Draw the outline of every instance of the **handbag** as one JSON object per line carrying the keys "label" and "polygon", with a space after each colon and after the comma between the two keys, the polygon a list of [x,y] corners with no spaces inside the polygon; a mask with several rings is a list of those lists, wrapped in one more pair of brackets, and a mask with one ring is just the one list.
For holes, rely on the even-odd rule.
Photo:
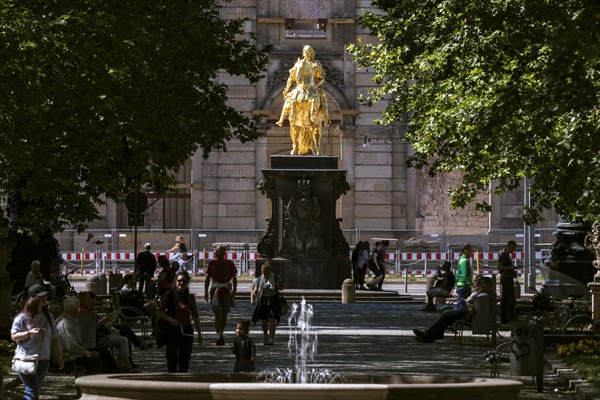
{"label": "handbag", "polygon": [[13,357],[12,362],[12,366],[11,368],[13,372],[21,374],[28,375],[35,374],[37,369],[39,355],[35,354],[35,355],[17,357]]}
{"label": "handbag", "polygon": [[280,315],[284,315],[288,313],[288,304],[286,299],[280,294],[279,296],[280,306]]}

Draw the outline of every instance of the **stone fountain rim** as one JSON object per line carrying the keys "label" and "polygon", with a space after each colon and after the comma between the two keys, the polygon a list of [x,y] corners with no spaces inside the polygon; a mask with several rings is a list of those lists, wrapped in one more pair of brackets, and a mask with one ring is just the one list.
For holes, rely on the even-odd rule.
{"label": "stone fountain rim", "polygon": [[[181,374],[155,373],[145,373],[141,374],[113,374],[91,375],[77,378],[76,384],[82,388],[91,387],[108,389],[115,388],[123,389],[122,385],[126,382],[128,387],[138,390],[143,387],[146,391],[162,388],[173,388],[172,384],[185,383],[184,387],[178,387],[178,391],[195,391],[201,389],[218,390],[229,389],[227,390],[267,389],[276,386],[278,390],[296,390],[303,389],[338,390],[342,389],[346,390],[359,389],[367,386],[374,389],[426,389],[434,386],[441,389],[455,389],[467,388],[474,389],[494,386],[499,389],[514,389],[523,387],[523,383],[517,380],[512,379],[477,377],[460,377],[441,375],[414,375],[388,374],[383,376],[397,376],[406,379],[416,379],[415,383],[374,383],[368,382],[323,384],[315,383],[269,383],[248,381],[244,382],[190,382],[188,378],[201,377],[219,377],[232,376],[252,378],[256,374],[209,374],[203,373]],[[154,377],[169,377],[173,380],[150,380]],[[346,374],[350,376],[370,376],[367,374]],[[443,382],[435,382],[435,378],[443,379]],[[428,378],[433,378],[433,381],[424,381]],[[452,379],[459,380],[452,383]]]}

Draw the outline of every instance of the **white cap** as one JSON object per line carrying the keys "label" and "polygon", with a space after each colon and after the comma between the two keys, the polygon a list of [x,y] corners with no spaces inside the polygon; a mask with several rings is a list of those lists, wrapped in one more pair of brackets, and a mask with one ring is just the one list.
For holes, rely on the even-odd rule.
{"label": "white cap", "polygon": [[145,243],[144,245],[144,249],[145,248],[151,247],[151,244],[149,243]]}

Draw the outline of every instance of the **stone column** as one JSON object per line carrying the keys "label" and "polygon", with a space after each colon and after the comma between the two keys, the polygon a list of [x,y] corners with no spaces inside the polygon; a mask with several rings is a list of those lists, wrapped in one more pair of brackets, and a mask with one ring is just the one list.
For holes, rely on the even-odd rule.
{"label": "stone column", "polygon": [[16,241],[13,236],[9,236],[8,227],[8,221],[0,214],[0,300],[0,339],[8,339],[10,336],[10,328],[12,324],[11,305],[11,297],[13,282],[5,268],[9,261],[12,250],[16,246]]}

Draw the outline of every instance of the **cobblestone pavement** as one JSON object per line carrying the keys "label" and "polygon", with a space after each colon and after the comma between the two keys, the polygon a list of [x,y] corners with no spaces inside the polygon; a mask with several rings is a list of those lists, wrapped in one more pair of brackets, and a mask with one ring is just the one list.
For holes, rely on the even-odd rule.
{"label": "cobblestone pavement", "polygon": [[[489,377],[490,365],[484,358],[485,352],[493,347],[485,337],[466,336],[464,345],[460,345],[451,333],[443,340],[428,345],[416,342],[412,333],[412,328],[426,328],[434,322],[440,313],[421,312],[422,304],[389,304],[355,303],[351,304],[317,303],[312,305],[314,316],[312,325],[317,334],[318,344],[314,361],[309,362],[311,368],[328,369],[343,373],[464,376]],[[192,357],[190,373],[233,372],[234,358],[230,346],[236,321],[251,318],[252,306],[247,303],[238,304],[230,313],[225,346],[217,346],[209,305],[203,301],[199,304],[204,341],[203,346],[195,345]],[[259,324],[253,326],[250,335],[258,346],[257,370],[292,367],[294,363],[294,354],[288,350],[288,339],[294,328],[289,326],[288,321],[283,319],[278,329],[274,346],[263,346]],[[558,382],[557,376],[548,368],[545,372],[543,393],[537,393],[532,377],[515,377],[525,384],[520,399],[583,399]],[[144,350],[134,350],[134,360],[144,372],[166,372],[164,349],[152,348]],[[70,377],[50,374],[43,395],[44,399],[72,397],[75,391]],[[509,378],[509,366],[503,364],[500,377]],[[503,331],[499,340],[506,340],[510,332]]]}

